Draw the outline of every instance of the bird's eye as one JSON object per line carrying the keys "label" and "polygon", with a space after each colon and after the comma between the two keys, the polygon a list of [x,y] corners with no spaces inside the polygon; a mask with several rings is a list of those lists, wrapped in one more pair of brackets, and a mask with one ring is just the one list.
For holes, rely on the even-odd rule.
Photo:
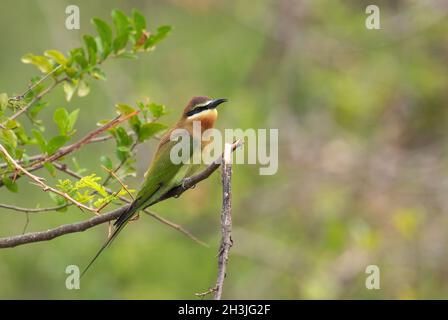
{"label": "bird's eye", "polygon": [[207,102],[196,105],[194,108],[186,113],[186,117],[187,115],[188,117],[201,112],[209,109],[209,107],[208,107],[211,101],[207,101]]}

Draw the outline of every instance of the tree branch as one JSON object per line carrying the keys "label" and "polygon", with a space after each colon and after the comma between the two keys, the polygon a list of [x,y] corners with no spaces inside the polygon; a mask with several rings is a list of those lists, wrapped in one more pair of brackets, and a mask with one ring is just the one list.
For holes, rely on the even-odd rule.
{"label": "tree branch", "polygon": [[51,207],[37,208],[25,208],[12,205],[5,204],[1,204],[0,202],[0,208],[8,209],[11,210],[24,213],[36,213],[43,212],[56,211],[60,209],[64,208],[67,206],[66,204],[58,206]]}
{"label": "tree branch", "polygon": [[222,234],[218,256],[218,269],[217,278],[215,286],[202,293],[196,293],[195,295],[202,298],[214,292],[214,300],[221,300],[223,286],[226,275],[226,271],[229,255],[230,248],[232,247],[233,243],[231,236],[232,228],[231,203],[231,177],[232,173],[231,158],[231,154],[234,149],[233,145],[226,144],[223,157],[222,174],[221,174],[223,190],[223,199],[221,213],[221,234]]}
{"label": "tree branch", "polygon": [[117,218],[127,209],[129,205],[125,205],[112,211],[102,215],[96,216],[85,221],[69,224],[64,225],[51,229],[45,231],[28,233],[22,235],[0,238],[0,248],[7,248],[14,247],[25,244],[29,243],[45,241],[51,240],[62,235],[84,231],[100,224],[113,220]]}
{"label": "tree branch", "polygon": [[230,248],[233,244],[231,236],[232,227],[231,204],[231,177],[232,173],[231,156],[231,150],[226,143],[226,149],[224,155],[224,160],[222,168],[223,201],[221,215],[221,231],[222,235],[218,259],[218,274],[215,288],[216,288],[214,299],[219,300],[221,299],[223,287],[229,255]]}
{"label": "tree branch", "polygon": [[[67,79],[63,78],[61,79],[55,79],[52,85],[48,87],[33,98],[29,103],[14,114],[10,117],[9,116],[9,120],[13,120],[15,119],[25,112],[32,106],[50,92],[58,85]],[[61,65],[59,65],[59,66],[55,68],[50,72],[47,74],[36,83],[28,88],[25,92],[18,96],[14,97],[8,100],[14,101],[18,101],[21,100],[31,91],[38,85],[46,79],[61,67]]]}
{"label": "tree branch", "polygon": [[[100,224],[116,219],[127,209],[129,205],[125,205],[107,213],[96,216],[85,221],[63,225],[59,227],[45,231],[29,233],[15,236],[0,238],[0,248],[7,248],[34,242],[47,241],[66,234],[84,231]],[[219,157],[221,158],[209,165],[206,169],[194,176],[185,180],[181,185],[172,189],[167,193],[171,196],[165,196],[156,201],[159,202],[171,197],[178,196],[193,186],[209,177],[220,165],[223,160],[223,157]],[[237,141],[231,145],[231,150],[234,151],[237,147],[241,145],[241,141]],[[166,219],[159,217],[161,221]]]}
{"label": "tree branch", "polygon": [[[26,159],[16,160],[17,163],[22,164],[27,161],[32,163],[35,162],[39,161],[47,157],[47,155],[45,154],[36,154],[38,155],[31,156],[25,160]],[[110,140],[114,137],[111,135],[105,135],[91,139],[88,143],[104,142],[105,141]],[[7,167],[8,165],[5,161],[4,163],[0,163],[0,169]],[[73,144],[60,148],[63,149],[69,149],[73,148]]]}

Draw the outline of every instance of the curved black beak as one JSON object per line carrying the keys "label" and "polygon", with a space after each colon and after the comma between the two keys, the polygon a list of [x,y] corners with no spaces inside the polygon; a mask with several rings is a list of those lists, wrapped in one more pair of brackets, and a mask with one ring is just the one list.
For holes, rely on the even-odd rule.
{"label": "curved black beak", "polygon": [[222,98],[218,98],[220,99],[215,99],[210,103],[208,104],[207,108],[210,109],[214,109],[216,108],[221,104],[228,101],[228,99]]}

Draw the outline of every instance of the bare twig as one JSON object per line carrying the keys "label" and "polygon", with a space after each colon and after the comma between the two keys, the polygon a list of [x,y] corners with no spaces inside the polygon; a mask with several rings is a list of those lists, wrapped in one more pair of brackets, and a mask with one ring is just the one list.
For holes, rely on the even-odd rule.
{"label": "bare twig", "polygon": [[63,235],[77,232],[81,232],[103,223],[113,220],[119,217],[129,207],[126,205],[110,212],[96,216],[84,221],[71,224],[62,225],[56,228],[47,230],[46,231],[27,233],[22,235],[0,238],[0,248],[6,248],[13,247],[29,243],[44,241],[47,241]]}
{"label": "bare twig", "polygon": [[[21,108],[14,114],[10,117],[9,116],[9,120],[13,120],[15,119],[28,110],[32,106],[50,92],[59,84],[65,80],[66,79],[58,79],[60,80],[55,80],[52,85],[51,85],[37,95],[25,106]],[[23,96],[18,96],[20,97],[15,97],[9,100],[19,100],[23,98]]]}
{"label": "bare twig", "polygon": [[221,213],[221,229],[222,237],[220,242],[220,246],[218,254],[218,269],[217,278],[215,286],[202,293],[196,293],[195,295],[202,298],[214,292],[214,300],[221,300],[224,281],[226,275],[226,271],[230,248],[232,247],[233,243],[231,236],[232,225],[231,208],[231,177],[232,173],[231,160],[231,152],[240,144],[238,142],[231,145],[226,143],[224,154],[222,158],[222,173],[223,199]]}
{"label": "bare twig", "polygon": [[[30,162],[31,163],[39,161],[47,157],[47,155],[45,154],[38,154],[25,159],[17,160],[16,159],[17,163],[22,164],[26,162]],[[92,139],[87,143],[92,143],[103,142],[109,140],[110,140],[114,137],[111,135],[106,135],[98,137]],[[67,149],[71,149],[73,148],[73,144],[60,148],[64,150]],[[0,169],[3,168],[7,167],[9,165],[6,163],[0,163]]]}
{"label": "bare twig", "polygon": [[204,292],[199,293],[195,293],[195,295],[201,298],[203,298],[208,295],[212,293],[216,292],[217,288],[215,287],[213,287]]}
{"label": "bare twig", "polygon": [[148,209],[144,209],[143,212],[148,215],[152,217],[162,223],[180,232],[197,243],[203,246],[208,248],[210,246],[204,242],[199,239],[190,232],[179,225],[168,220],[153,212]]}
{"label": "bare twig", "polygon": [[[113,176],[120,184],[124,190],[125,190],[132,200],[134,200],[134,197],[127,187],[116,174],[116,170],[111,170],[103,166],[102,167],[103,169],[109,173],[109,176]],[[103,182],[103,186],[107,183]]]}
{"label": "bare twig", "polygon": [[139,113],[140,112],[136,111],[124,116],[119,116],[97,129],[89,133],[77,142],[71,145],[70,148],[63,148],[58,151],[52,155],[38,162],[36,165],[39,165],[48,162],[52,162],[59,159],[67,154],[79,149],[86,144],[87,144],[95,137],[99,135],[125,121]]}
{"label": "bare twig", "polygon": [[51,207],[37,208],[25,208],[12,205],[4,204],[0,204],[0,208],[8,209],[11,210],[23,213],[39,213],[43,212],[56,211],[66,207],[67,206],[66,204],[58,206]]}
{"label": "bare twig", "polygon": [[40,79],[35,83],[31,85],[21,94],[17,96],[12,97],[8,100],[15,101],[19,101],[21,100],[31,91],[46,79],[55,72],[63,66],[61,65],[59,65],[56,67],[51,71],[46,74]]}
{"label": "bare twig", "polygon": [[25,233],[28,227],[30,221],[29,214],[30,213],[26,213],[26,220],[24,226],[22,230],[22,234],[26,234]]}
{"label": "bare twig", "polygon": [[231,146],[227,145],[224,153],[222,169],[223,200],[221,215],[221,231],[222,235],[218,259],[218,274],[215,289],[214,300],[220,300],[222,295],[223,285],[226,274],[226,270],[230,249],[233,243],[231,236],[232,227],[231,204],[231,177],[232,173],[231,158]]}
{"label": "bare twig", "polygon": [[[56,228],[45,231],[29,233],[22,235],[0,238],[0,248],[7,248],[34,242],[47,241],[66,234],[84,231],[100,224],[116,219],[127,209],[129,205],[125,205],[110,212],[96,216],[85,221],[71,224],[67,224]],[[220,161],[216,161],[210,165],[203,171],[196,175],[188,179],[178,187],[176,187],[169,191],[170,197],[177,196],[181,194],[193,186],[210,176],[219,166],[222,161],[222,156]],[[239,140],[232,145],[231,150],[235,150],[241,143]],[[158,202],[167,199],[166,195],[157,201]],[[167,220],[157,216],[160,221]],[[153,213],[149,212],[151,216],[156,217]]]}

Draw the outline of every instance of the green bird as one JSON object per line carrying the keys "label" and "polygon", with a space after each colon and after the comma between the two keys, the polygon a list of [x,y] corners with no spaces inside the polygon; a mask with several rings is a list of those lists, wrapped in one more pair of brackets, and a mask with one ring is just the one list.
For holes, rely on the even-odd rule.
{"label": "green bird", "polygon": [[210,141],[193,141],[193,124],[196,120],[200,125],[201,133],[213,127],[218,115],[216,108],[221,104],[227,101],[227,99],[212,99],[208,97],[201,96],[192,98],[184,109],[181,117],[177,123],[164,134],[160,141],[153,159],[147,171],[144,176],[144,180],[135,198],[126,211],[121,214],[114,223],[114,230],[108,239],[93,258],[84,270],[81,276],[83,276],[101,254],[105,248],[107,248],[132,218],[140,211],[150,206],[155,203],[170,190],[181,185],[184,179],[192,176],[201,168],[201,164],[194,164],[193,161],[177,163],[173,163],[170,156],[171,150],[178,142],[169,138],[175,129],[185,129],[183,132],[188,134],[190,149],[189,159],[197,151],[201,152]]}

